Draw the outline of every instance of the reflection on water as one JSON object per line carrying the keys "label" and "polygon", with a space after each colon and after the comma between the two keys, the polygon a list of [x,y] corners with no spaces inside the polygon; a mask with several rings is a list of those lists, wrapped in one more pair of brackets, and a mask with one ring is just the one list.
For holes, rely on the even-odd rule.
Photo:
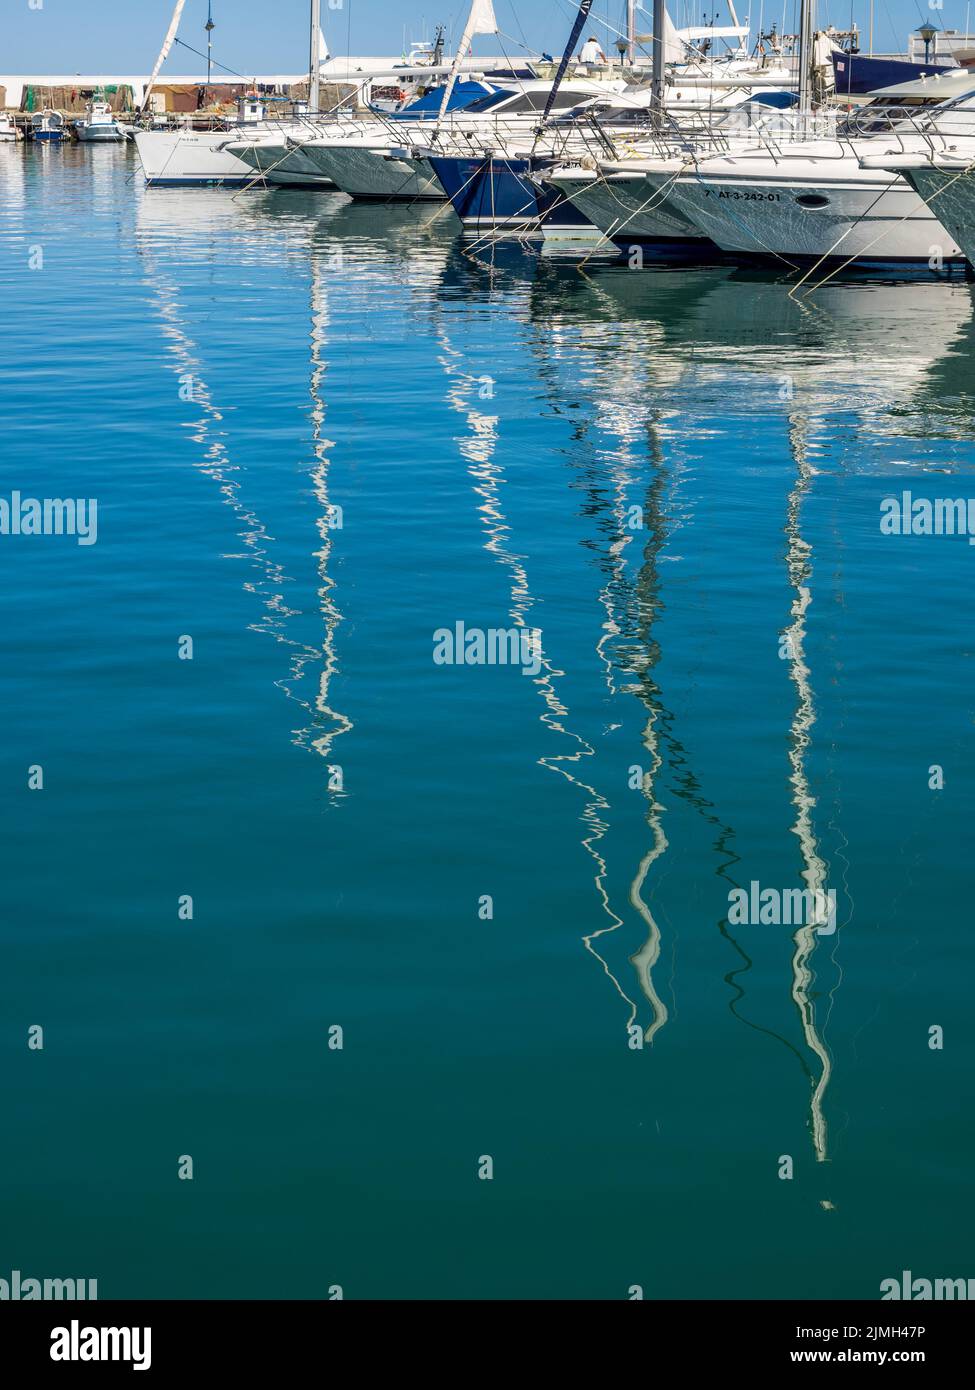
{"label": "reflection on water", "polygon": [[[816,715],[810,669],[806,661],[805,646],[807,614],[812,600],[812,552],[801,532],[802,504],[814,478],[807,451],[807,421],[797,416],[790,424],[789,443],[796,466],[796,483],[789,495],[787,527],[788,549],[786,560],[792,593],[791,624],[784,630],[790,675],[795,685],[797,701],[789,749],[793,795],[797,815],[793,830],[799,840],[803,866],[801,875],[816,904],[824,900],[828,888],[828,868],[820,856],[812,818],[815,799],[811,792],[805,763]],[[799,926],[795,934],[792,995],[798,1009],[805,1041],[821,1067],[811,1098],[812,1135],[817,1159],[823,1162],[827,1156],[827,1128],[822,1105],[831,1074],[831,1060],[816,1024],[816,1010],[810,994],[814,978],[811,962],[818,940],[817,927],[811,923]]]}
{"label": "reflection on water", "polygon": [[[307,218],[288,224],[281,253],[290,257],[300,248],[309,276],[310,317],[311,481],[317,504],[319,598],[324,631],[320,650],[289,634],[289,623],[300,611],[285,601],[285,591],[294,580],[274,554],[273,536],[247,497],[246,469],[233,461],[227,418],[216,405],[204,374],[205,366],[181,313],[181,268],[187,243],[203,261],[215,251],[217,233],[233,237],[239,229],[242,213],[228,198],[213,195],[156,197],[143,190],[136,222],[136,245],[145,269],[147,286],[157,309],[179,384],[180,398],[203,412],[191,426],[193,442],[199,447],[198,469],[217,484],[223,501],[233,510],[249,558],[261,577],[245,581],[245,588],[260,597],[266,613],[254,630],[267,632],[291,651],[289,674],[277,682],[288,698],[302,705],[312,719],[307,729],[294,731],[296,744],[309,747],[328,762],[335,738],[353,728],[351,720],[329,706],[329,689],[337,667],[336,631],[341,619],[329,568],[339,514],[329,497],[329,442],[324,433],[326,407],[322,390],[328,367],[326,356],[328,316],[324,249],[315,243],[315,223]],[[333,801],[344,794],[341,767],[328,763],[327,791]],[[316,695],[310,699],[300,693],[301,684],[312,667],[318,668]],[[269,195],[262,195],[262,201],[247,210],[250,215],[270,207]]]}
{"label": "reflection on water", "polygon": [[[329,566],[335,540],[326,437],[330,280],[352,272],[361,288],[391,278],[408,289],[422,332],[430,330],[449,408],[464,418],[467,431],[455,441],[470,475],[486,551],[507,575],[510,623],[538,630],[540,722],[573,748],[536,757],[582,793],[579,842],[594,861],[595,903],[606,920],[581,935],[626,1006],[625,1026],[632,1029],[640,1009],[603,946],[627,924],[616,904],[621,895],[642,924],[644,938],[627,956],[649,1014],[640,1031],[651,1044],[670,1016],[657,976],[664,940],[653,887],[669,845],[666,825],[668,788],[714,828],[712,873],[734,887],[735,831],[717,815],[675,730],[679,715],[666,704],[655,674],[663,658],[657,622],[665,607],[667,564],[681,565],[673,544],[700,508],[683,454],[707,446],[724,420],[762,415],[785,422],[796,475],[787,500],[787,566],[793,597],[789,627],[796,702],[788,733],[788,760],[805,885],[825,889],[828,871],[813,826],[807,757],[815,715],[811,673],[804,652],[812,553],[801,532],[801,506],[818,471],[891,471],[889,439],[938,441],[933,470],[968,466],[951,445],[965,437],[973,401],[966,369],[974,326],[969,286],[838,281],[821,289],[814,303],[798,302],[772,275],[724,268],[636,274],[616,266],[538,258],[522,247],[494,244],[486,258],[455,242],[446,220],[423,209],[374,210],[321,194],[262,193],[235,200],[218,193],[163,196],[157,193],[138,202],[137,230],[180,374],[193,374],[203,415],[196,429],[204,466],[239,515],[242,536],[265,577],[253,585],[268,609],[262,626],[296,648],[283,689],[314,717],[298,738],[329,760],[335,736],[352,730],[352,720],[331,709],[328,690],[338,666],[336,632],[341,619]],[[305,267],[310,278],[313,487],[319,510],[317,562],[324,635],[320,651],[289,637],[284,590],[290,579],[271,555],[267,529],[245,504],[226,441],[226,422],[210,399],[192,343],[179,326],[177,287],[165,282],[157,252],[168,242],[206,259],[224,238],[245,263],[275,254]],[[586,493],[591,549],[603,576],[596,600],[604,615],[593,651],[611,703],[635,693],[644,711],[637,776],[648,837],[623,894],[601,845],[625,807],[580,771],[601,758],[596,743],[575,728],[561,684],[567,671],[552,658],[537,620],[526,534],[517,541],[505,506],[506,468],[501,460],[503,412],[457,339],[482,305],[502,306],[525,330],[542,395],[556,415],[572,416],[587,459],[578,478]],[[811,1128],[816,1158],[828,1156],[824,1101],[833,1064],[816,1020],[813,992],[816,933],[803,927],[795,933],[790,992],[816,1072],[800,1059],[811,1086]],[[733,1016],[800,1055],[781,1029],[741,1012],[752,957],[723,917],[717,926],[741,963],[726,974]],[[307,702],[297,692],[309,662],[318,668],[318,694]],[[819,435],[814,466],[808,445],[808,410],[814,406]]]}
{"label": "reflection on water", "polygon": [[[84,935],[86,982],[127,1001],[137,961],[145,1026],[130,1027],[136,1082],[162,1071],[151,1040],[197,1035],[214,1068],[199,1067],[195,1112],[159,1088],[143,1123],[170,1137],[193,1125],[211,1146],[259,1129],[248,1183],[263,1193],[269,1162],[280,1176],[280,1220],[246,1226],[252,1195],[216,1197],[212,1217],[222,1261],[209,1287],[237,1294],[241,1270],[295,1270],[288,1293],[319,1296],[325,1235],[336,1277],[367,1296],[440,1295],[461,1258],[457,1292],[562,1294],[619,1297],[639,1249],[661,1294],[725,1292],[730,1259],[743,1296],[876,1296],[878,1279],[896,1269],[955,1267],[920,1173],[942,1172],[962,1199],[956,1053],[925,1048],[927,1019],[962,1027],[967,939],[956,933],[972,712],[960,595],[970,578],[968,547],[879,540],[878,500],[896,479],[918,490],[973,471],[973,287],[835,280],[801,303],[771,274],[722,267],[638,272],[497,243],[471,255],[448,212],[363,206],[323,193],[142,190],[122,150],[64,162],[0,149],[0,276],[13,313],[31,308],[43,349],[1,363],[14,469],[73,487],[91,471],[106,502],[105,545],[84,559],[104,643],[153,663],[185,607],[198,614],[213,655],[177,686],[167,667],[128,728],[98,727],[132,702],[131,680],[66,632],[63,596],[81,573],[75,554],[51,547],[7,585],[11,649],[57,680],[57,699],[8,673],[10,720],[24,747],[89,746],[89,721],[139,782],[102,786],[88,773],[38,822],[4,827],[16,862],[63,858],[65,882],[88,884],[94,847],[77,829],[86,816],[113,825],[113,928]],[[539,632],[537,674],[435,668],[428,644],[448,602]],[[730,923],[728,895],[754,882],[839,891],[838,933]],[[171,865],[205,881],[199,900],[234,924],[233,952],[217,923],[186,943],[143,927],[172,892]],[[840,1270],[822,1235],[824,1187],[870,1234]],[[90,1075],[106,1071],[106,1051],[73,992],[61,999]],[[466,1154],[497,1151],[506,1204],[472,1196]],[[196,757],[204,835],[187,845],[178,763]],[[79,457],[36,462],[39,431],[64,430],[68,399]],[[535,1272],[511,1274],[526,1210],[538,1221]],[[168,1199],[151,1196],[145,1218],[157,1246],[173,1224]],[[471,930],[485,861],[500,911]],[[27,937],[6,943],[25,980],[42,968]],[[348,1024],[348,1050],[322,1063],[324,1028]],[[26,287],[22,262],[36,237],[50,270]],[[950,793],[929,794],[924,770],[945,762]],[[126,1272],[129,1254],[108,1232],[108,1273]],[[13,1106],[16,1124],[36,1101],[34,1072]],[[116,599],[122,575],[139,600],[137,621]],[[779,1155],[795,1157],[795,1182],[778,1181]],[[146,842],[158,877],[146,912]],[[135,510],[158,527],[109,525]]]}

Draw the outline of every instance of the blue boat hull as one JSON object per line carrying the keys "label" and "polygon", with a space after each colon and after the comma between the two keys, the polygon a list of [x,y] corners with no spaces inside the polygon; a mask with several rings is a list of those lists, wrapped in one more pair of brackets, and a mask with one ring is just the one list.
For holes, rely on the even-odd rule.
{"label": "blue boat hull", "polygon": [[31,131],[28,135],[28,139],[32,141],[46,143],[56,143],[63,142],[65,136],[63,131],[41,131],[37,132]]}
{"label": "blue boat hull", "polygon": [[526,159],[443,158],[433,155],[429,161],[454,209],[468,232],[504,231],[541,236],[547,231],[592,230],[588,220],[552,186],[538,182],[531,176],[544,170],[544,164]]}

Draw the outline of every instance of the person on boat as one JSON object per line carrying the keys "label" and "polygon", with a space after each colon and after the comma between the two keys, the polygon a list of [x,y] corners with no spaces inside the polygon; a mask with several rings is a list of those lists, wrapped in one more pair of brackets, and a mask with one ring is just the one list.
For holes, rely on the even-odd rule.
{"label": "person on boat", "polygon": [[582,48],[580,54],[580,62],[591,65],[606,62],[606,58],[595,36],[590,36]]}

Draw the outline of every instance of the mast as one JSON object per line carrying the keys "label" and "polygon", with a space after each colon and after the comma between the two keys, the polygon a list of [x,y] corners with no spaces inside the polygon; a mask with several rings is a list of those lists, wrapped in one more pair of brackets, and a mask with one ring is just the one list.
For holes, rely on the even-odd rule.
{"label": "mast", "polygon": [[634,66],[636,53],[636,0],[627,0],[627,57],[629,65]]}
{"label": "mast", "polygon": [[208,90],[211,83],[212,69],[212,32],[215,27],[212,17],[212,4],[208,1],[208,18],[205,27],[207,35],[207,84]]}
{"label": "mast", "polygon": [[798,62],[799,66],[799,111],[801,115],[808,115],[812,108],[812,69],[814,41],[815,0],[801,0]]}
{"label": "mast", "polygon": [[311,0],[310,35],[310,70],[309,107],[312,112],[317,112],[320,108],[321,14],[321,0]]}
{"label": "mast", "polygon": [[664,109],[664,99],[666,47],[666,23],[667,19],[666,0],[654,0],[653,10],[652,58],[651,111],[656,121],[662,120]]}

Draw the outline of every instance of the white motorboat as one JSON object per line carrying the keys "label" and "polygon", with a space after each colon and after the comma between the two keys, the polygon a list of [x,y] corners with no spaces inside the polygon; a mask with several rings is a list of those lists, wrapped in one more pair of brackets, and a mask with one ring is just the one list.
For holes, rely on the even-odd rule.
{"label": "white motorboat", "polygon": [[0,143],[11,142],[16,141],[18,137],[17,127],[10,116],[5,114],[0,113]]}
{"label": "white motorboat", "polygon": [[975,267],[975,142],[970,142],[967,150],[931,151],[926,154],[870,156],[868,167],[883,168],[904,178],[913,188],[960,248],[970,263]]}
{"label": "white motorboat", "polygon": [[[658,255],[715,251],[715,247],[709,236],[672,204],[648,188],[644,161],[635,156],[615,162],[597,161],[591,153],[575,164],[566,162],[545,174],[545,179],[598,230],[603,241],[629,247],[637,245]],[[685,128],[679,142],[682,153],[674,158],[689,160],[696,154],[766,149],[769,137],[786,135],[798,118],[790,103],[774,93],[753,96],[725,113],[709,129]],[[542,229],[547,238],[552,235],[547,226]]]}
{"label": "white motorboat", "polygon": [[104,101],[92,101],[87,105],[85,118],[74,121],[74,127],[79,140],[86,142],[117,142],[126,140],[126,135],[116,119],[109,104]]}

